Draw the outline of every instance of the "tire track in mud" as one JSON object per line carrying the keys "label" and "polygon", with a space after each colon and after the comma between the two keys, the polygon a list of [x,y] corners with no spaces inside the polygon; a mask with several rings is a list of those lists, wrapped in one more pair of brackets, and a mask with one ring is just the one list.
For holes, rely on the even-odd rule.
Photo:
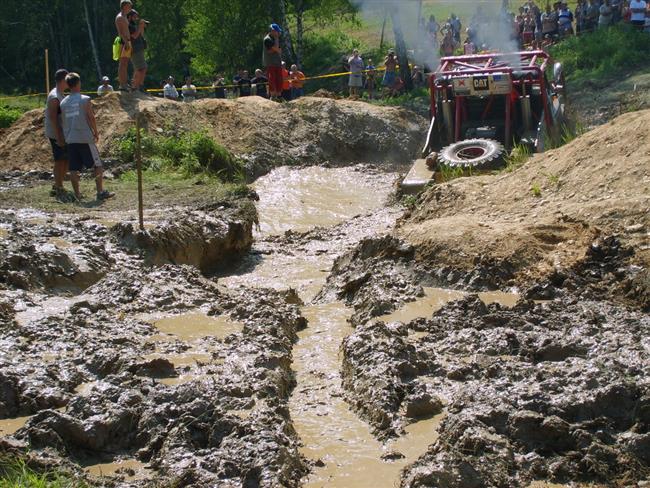
{"label": "tire track in mud", "polygon": [[352,248],[362,239],[390,232],[402,210],[385,206],[396,174],[377,174],[372,168],[340,169],[309,168],[300,170],[282,167],[256,182],[256,190],[260,197],[258,212],[260,217],[261,235],[251,254],[235,272],[219,281],[229,287],[243,284],[282,289],[293,288],[304,303],[300,311],[308,322],[308,327],[299,333],[299,340],[293,350],[293,368],[297,384],[289,400],[292,421],[303,445],[301,451],[312,463],[313,473],[303,480],[306,486],[346,487],[393,486],[398,480],[400,470],[419,456],[432,440],[441,415],[408,426],[405,435],[394,441],[383,443],[374,436],[369,425],[352,411],[341,388],[339,349],[343,341],[353,330],[348,321],[353,311],[337,300],[314,304],[310,303],[322,287],[335,259]]}

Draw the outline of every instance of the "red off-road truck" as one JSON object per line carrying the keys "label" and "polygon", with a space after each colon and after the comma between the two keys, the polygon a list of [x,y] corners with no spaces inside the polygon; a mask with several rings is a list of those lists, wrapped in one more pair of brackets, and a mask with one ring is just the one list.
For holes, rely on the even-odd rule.
{"label": "red off-road truck", "polygon": [[[524,144],[535,152],[541,152],[553,141],[560,137],[564,116],[565,100],[565,83],[561,65],[557,63],[551,67],[552,62],[549,55],[542,50],[534,51],[453,56],[442,58],[439,67],[429,78],[431,119],[423,154],[437,152],[437,165],[467,169],[491,169],[503,163],[503,157],[514,144]],[[415,174],[411,181],[408,176],[402,185],[406,189],[418,189],[422,182],[422,175]],[[423,160],[418,160],[415,166],[424,164]]]}

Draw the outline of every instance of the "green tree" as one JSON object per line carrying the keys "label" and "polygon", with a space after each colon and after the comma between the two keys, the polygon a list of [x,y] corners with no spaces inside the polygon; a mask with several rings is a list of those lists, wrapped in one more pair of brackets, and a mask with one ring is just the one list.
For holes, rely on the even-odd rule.
{"label": "green tree", "polygon": [[216,71],[230,71],[242,67],[254,68],[261,65],[262,45],[262,38],[274,16],[274,10],[271,5],[255,0],[242,0],[235,2],[228,0],[186,0],[184,10],[187,14],[186,35],[186,50],[192,57],[191,65],[196,76],[210,76]]}

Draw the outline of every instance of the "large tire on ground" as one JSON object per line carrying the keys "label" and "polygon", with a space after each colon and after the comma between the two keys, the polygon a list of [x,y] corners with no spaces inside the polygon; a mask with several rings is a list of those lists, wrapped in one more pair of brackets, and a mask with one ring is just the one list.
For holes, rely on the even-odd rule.
{"label": "large tire on ground", "polygon": [[454,143],[444,148],[439,152],[438,159],[440,164],[450,167],[466,169],[493,169],[503,164],[505,150],[502,144],[496,141],[488,139],[470,139]]}

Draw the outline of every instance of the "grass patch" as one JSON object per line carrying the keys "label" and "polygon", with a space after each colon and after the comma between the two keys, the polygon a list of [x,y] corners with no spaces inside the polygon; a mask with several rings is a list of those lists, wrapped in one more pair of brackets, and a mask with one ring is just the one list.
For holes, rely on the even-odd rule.
{"label": "grass patch", "polygon": [[[144,169],[157,173],[179,174],[187,178],[197,175],[216,178],[223,182],[245,182],[245,173],[243,164],[226,149],[217,143],[204,132],[187,132],[177,135],[164,135],[152,134],[142,131],[141,136],[141,141],[143,164]],[[112,149],[114,156],[123,163],[128,164],[133,163],[136,150],[136,131],[132,128],[127,133],[117,140]]]}
{"label": "grass patch", "polygon": [[625,25],[617,25],[606,29],[599,29],[591,33],[575,37],[571,37],[551,48],[551,53],[555,59],[562,62],[569,81],[569,90],[574,85],[579,88],[622,77],[622,72],[637,67],[642,64],[650,62],[650,51],[648,47],[648,34],[634,30]]}
{"label": "grass patch", "polygon": [[8,107],[0,107],[0,128],[7,128],[10,126],[23,115],[24,112],[20,109]]}
{"label": "grass patch", "polygon": [[[93,178],[83,178],[80,183],[81,193],[87,197],[79,203],[61,203],[49,195],[51,183],[43,183],[28,187],[14,189],[4,192],[0,204],[0,208],[31,208],[47,212],[79,214],[115,212],[123,212],[135,215],[137,211],[137,179],[135,171],[129,171],[116,180],[105,180],[104,187],[117,194],[114,198],[101,202],[95,200],[95,184]],[[187,177],[181,173],[161,172],[148,170],[143,172],[143,188],[145,213],[148,209],[156,209],[174,207],[198,207],[230,200],[236,200],[248,194],[248,187],[242,183],[224,183],[217,177],[206,175],[198,175]],[[65,182],[66,189],[71,189],[70,183]],[[245,205],[250,202],[244,199]]]}
{"label": "grass patch", "polygon": [[531,150],[529,146],[525,144],[516,144],[508,155],[504,157],[506,165],[502,171],[509,172],[513,172],[524,164],[531,156]]}
{"label": "grass patch", "polygon": [[[400,106],[411,110],[419,114],[427,117],[429,116],[430,102],[430,97],[428,88],[418,88],[396,97],[385,97],[378,99],[369,100],[366,93],[363,94],[363,99],[370,103],[381,106]],[[379,90],[381,90],[381,77],[377,77],[377,82]]]}
{"label": "grass patch", "polygon": [[538,182],[534,182],[531,186],[531,192],[534,197],[541,197],[542,194],[541,187]]}
{"label": "grass patch", "polygon": [[86,483],[65,473],[51,471],[43,473],[39,473],[29,468],[23,460],[14,458],[0,459],[0,488],[85,488],[89,486]]}

